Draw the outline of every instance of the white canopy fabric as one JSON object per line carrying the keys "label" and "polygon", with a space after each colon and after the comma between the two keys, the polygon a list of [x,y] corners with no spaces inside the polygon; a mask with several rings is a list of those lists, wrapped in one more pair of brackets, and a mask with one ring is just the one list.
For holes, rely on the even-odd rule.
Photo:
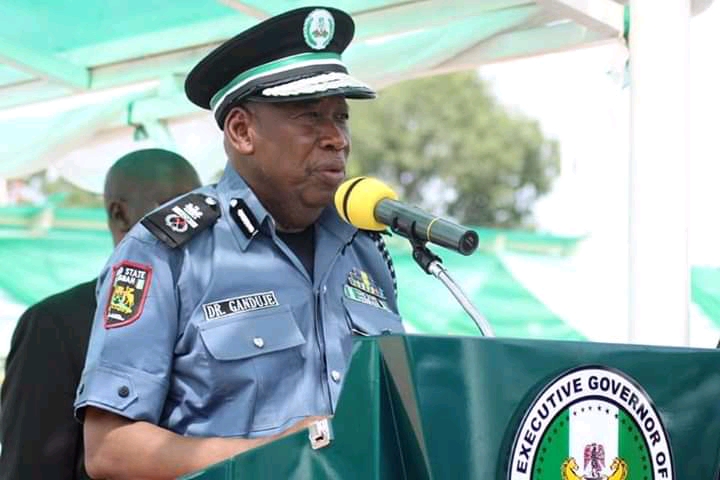
{"label": "white canopy fabric", "polygon": [[[78,185],[95,190],[110,161],[130,149],[150,144],[174,148],[191,159],[207,179],[222,160],[208,116],[187,101],[181,88],[187,71],[207,52],[226,39],[258,21],[291,8],[314,4],[303,0],[196,0],[192,2],[128,0],[109,4],[91,0],[63,1],[6,0],[0,4],[0,18],[6,19],[0,38],[0,179],[18,177],[50,168]],[[332,5],[349,11],[356,20],[356,37],[344,56],[354,74],[378,89],[408,78],[476,67],[480,64],[615,41],[623,36],[623,5],[611,0],[337,0]],[[144,144],[133,142],[135,127],[142,125],[149,138]]]}

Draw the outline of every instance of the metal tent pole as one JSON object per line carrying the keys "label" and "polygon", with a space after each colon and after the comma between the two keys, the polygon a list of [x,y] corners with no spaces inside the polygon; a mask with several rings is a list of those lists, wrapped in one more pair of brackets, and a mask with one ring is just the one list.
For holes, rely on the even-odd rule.
{"label": "metal tent pole", "polygon": [[677,345],[688,345],[689,336],[688,194],[687,121],[688,56],[690,0],[630,0],[630,53],[631,89],[629,244],[629,317],[628,340],[634,343]]}

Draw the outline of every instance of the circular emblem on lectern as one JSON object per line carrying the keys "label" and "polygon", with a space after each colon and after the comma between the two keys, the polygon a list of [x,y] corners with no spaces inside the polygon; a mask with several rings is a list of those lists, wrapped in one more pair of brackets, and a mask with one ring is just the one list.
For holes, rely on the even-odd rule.
{"label": "circular emblem on lectern", "polygon": [[659,415],[647,393],[632,379],[619,371],[599,366],[587,366],[565,372],[547,385],[535,399],[521,422],[513,443],[508,472],[508,480],[648,480],[675,479],[672,455],[667,433]]}

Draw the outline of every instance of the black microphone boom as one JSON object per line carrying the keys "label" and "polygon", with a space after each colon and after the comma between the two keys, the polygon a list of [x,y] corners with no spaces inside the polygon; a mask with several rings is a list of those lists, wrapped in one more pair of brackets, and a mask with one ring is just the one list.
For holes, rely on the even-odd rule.
{"label": "black microphone boom", "polygon": [[450,221],[432,215],[416,207],[395,200],[384,198],[377,203],[374,210],[374,215],[377,221],[390,227],[392,231],[412,240],[433,243],[458,252],[464,255],[471,255],[478,247],[479,241],[477,233],[473,230]]}
{"label": "black microphone boom", "polygon": [[416,248],[427,241],[466,255],[473,253],[478,246],[479,240],[476,232],[468,228],[430,214],[416,207],[398,201],[396,193],[388,186],[377,179],[370,177],[359,177],[345,181],[335,192],[335,207],[339,216],[347,222],[359,228],[374,231],[382,231],[389,227],[392,231],[410,239]]}
{"label": "black microphone boom", "polygon": [[464,255],[470,255],[478,248],[479,239],[476,232],[453,222],[433,216],[414,206],[405,204],[397,200],[397,195],[391,188],[380,181],[371,177],[359,177],[344,181],[336,190],[334,201],[337,214],[346,222],[360,229],[379,232],[388,228],[409,239],[413,247],[413,259],[425,272],[438,278],[451,292],[474,321],[483,335],[492,335],[492,330],[486,320],[460,288],[452,279],[441,263],[441,259],[427,248],[426,243],[430,242],[458,252]]}

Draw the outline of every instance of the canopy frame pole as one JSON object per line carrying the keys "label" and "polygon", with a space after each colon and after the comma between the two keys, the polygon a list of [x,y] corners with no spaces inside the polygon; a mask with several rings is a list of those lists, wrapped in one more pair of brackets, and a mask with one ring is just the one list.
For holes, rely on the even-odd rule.
{"label": "canopy frame pole", "polygon": [[688,255],[688,130],[687,126],[689,22],[691,15],[690,0],[657,1],[653,0],[630,0],[630,33],[629,37],[631,78],[629,183],[628,340],[632,343],[659,345],[688,345],[690,336],[689,318],[690,278]]}

